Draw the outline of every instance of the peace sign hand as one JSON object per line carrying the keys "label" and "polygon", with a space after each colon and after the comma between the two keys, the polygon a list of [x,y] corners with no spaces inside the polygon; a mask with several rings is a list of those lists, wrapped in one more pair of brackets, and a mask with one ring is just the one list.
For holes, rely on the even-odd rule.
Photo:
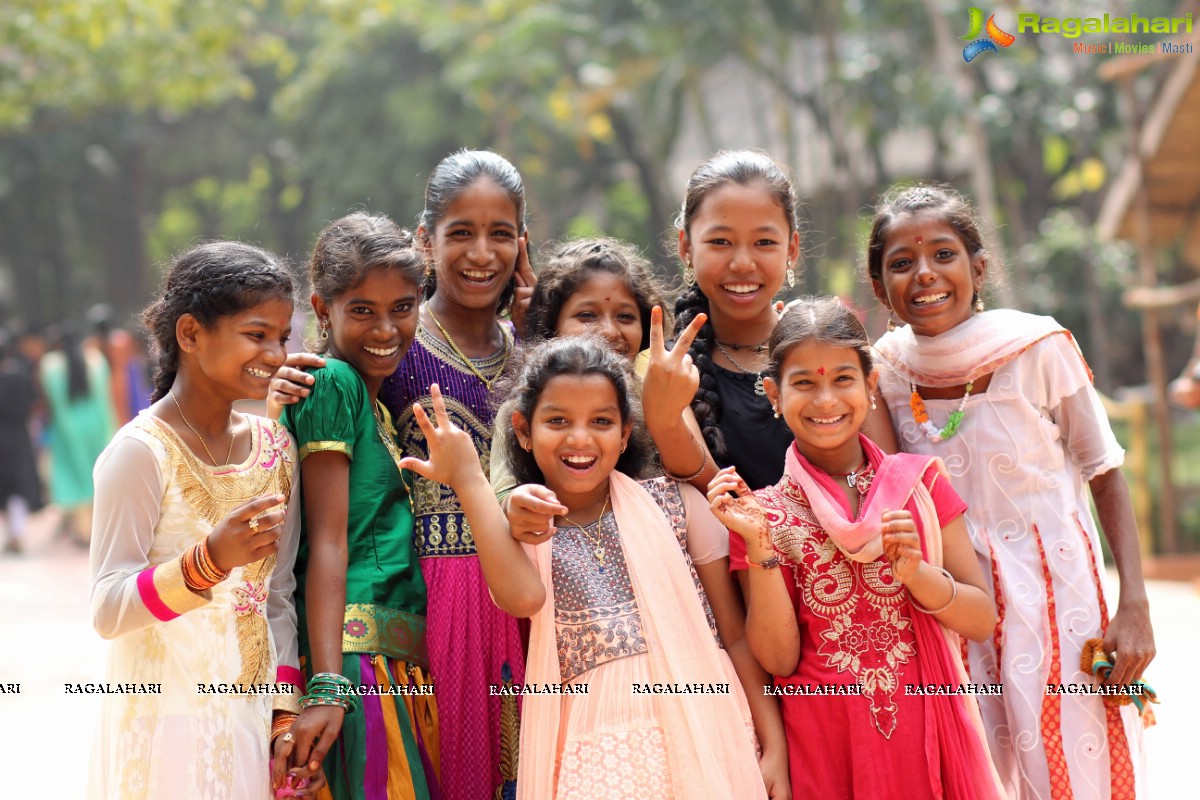
{"label": "peace sign hand", "polygon": [[662,309],[657,306],[651,312],[649,363],[643,383],[643,404],[647,427],[653,430],[660,424],[669,425],[678,422],[685,409],[689,406],[699,386],[700,374],[688,351],[708,318],[704,313],[698,314],[684,330],[670,349],[666,348]]}
{"label": "peace sign hand", "polygon": [[413,406],[414,416],[428,446],[429,458],[424,460],[409,456],[401,459],[398,466],[408,469],[432,481],[455,488],[465,481],[482,475],[478,452],[470,435],[455,425],[449,418],[439,386],[435,383],[430,386],[431,402],[434,413],[435,426],[422,406],[418,403]]}

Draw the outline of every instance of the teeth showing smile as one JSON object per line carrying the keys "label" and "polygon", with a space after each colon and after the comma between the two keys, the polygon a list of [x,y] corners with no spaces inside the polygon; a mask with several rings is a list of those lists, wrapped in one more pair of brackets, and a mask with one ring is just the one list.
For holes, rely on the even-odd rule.
{"label": "teeth showing smile", "polygon": [[950,296],[948,292],[943,292],[938,294],[924,295],[919,297],[915,297],[912,302],[916,305],[923,305],[941,301],[946,299]]}
{"label": "teeth showing smile", "polygon": [[250,367],[246,367],[246,371],[256,378],[267,379],[273,376],[271,372]]}
{"label": "teeth showing smile", "polygon": [[575,455],[563,456],[562,461],[571,467],[586,468],[592,466],[597,460],[595,456]]}
{"label": "teeth showing smile", "polygon": [[749,294],[755,292],[760,288],[761,284],[745,283],[743,284],[728,284],[723,287],[725,290],[737,294]]}
{"label": "teeth showing smile", "polygon": [[476,281],[486,281],[491,279],[495,273],[487,271],[463,271],[461,274],[468,279]]}
{"label": "teeth showing smile", "polygon": [[398,351],[399,347],[398,345],[390,348],[376,348],[364,346],[364,350],[375,356],[382,357],[387,357],[394,354]]}
{"label": "teeth showing smile", "polygon": [[846,415],[841,415],[834,417],[810,417],[809,420],[817,424],[828,425],[836,424],[845,419]]}

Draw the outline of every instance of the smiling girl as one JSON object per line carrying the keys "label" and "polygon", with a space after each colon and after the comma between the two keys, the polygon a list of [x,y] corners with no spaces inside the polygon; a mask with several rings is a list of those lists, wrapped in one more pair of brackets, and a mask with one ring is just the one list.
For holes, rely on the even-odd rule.
{"label": "smiling girl", "polygon": [[[973,208],[961,196],[941,188],[919,186],[884,197],[871,232],[867,269],[877,297],[904,326],[881,338],[876,345],[884,361],[880,387],[903,450],[942,457],[971,508],[965,516],[974,548],[1001,616],[992,636],[969,646],[969,668],[975,679],[1004,683],[1004,696],[980,698],[991,750],[1010,797],[1086,796],[1129,797],[1144,778],[1141,722],[1133,705],[1120,706],[1094,695],[1047,695],[1046,684],[1088,684],[1093,678],[1081,669],[1081,654],[1089,640],[1103,639],[1103,650],[1115,664],[1108,683],[1129,685],[1139,680],[1155,652],[1132,506],[1120,466],[1124,458],[1091,380],[1091,373],[1070,333],[1054,320],[1005,309],[984,312],[980,297],[989,261]],[[1101,579],[1104,563],[1086,489],[1090,490],[1120,577],[1119,602],[1111,621]]]}
{"label": "smiling girl", "polygon": [[[114,684],[158,686],[158,693],[106,695],[92,762],[89,796],[106,799],[203,797],[218,800],[263,800],[271,796],[271,718],[285,732],[296,703],[292,685],[299,683],[291,568],[297,547],[296,513],[284,515],[292,495],[295,448],[286,430],[272,421],[232,410],[237,399],[265,399],[271,378],[285,358],[292,311],[292,277],[273,254],[238,242],[215,242],[195,247],[176,259],[166,277],[162,295],[142,313],[153,340],[155,363],[153,405],[118,432],[95,465],[96,507],[91,555],[93,625],[103,638],[113,640],[106,679]],[[323,782],[319,771],[298,796],[311,796]],[[299,768],[301,781],[311,777],[307,768]]]}
{"label": "smiling girl", "polygon": [[[310,691],[300,702],[304,709],[292,729],[294,752],[287,751],[293,766],[325,762],[333,797],[339,800],[368,797],[425,798],[438,796],[437,708],[433,697],[417,689],[431,683],[425,637],[426,589],[413,546],[413,515],[390,414],[377,397],[384,379],[392,375],[412,342],[417,323],[422,261],[409,235],[384,216],[356,213],[331,223],[319,236],[311,261],[312,301],[327,365],[316,371],[310,395],[285,409],[284,421],[299,442],[303,483],[303,542],[297,564],[302,649]],[[358,696],[359,686],[373,691]]]}
{"label": "smiling girl", "polygon": [[973,697],[910,695],[909,685],[961,686],[967,682],[959,654],[959,635],[978,641],[990,635],[996,613],[976,564],[961,516],[965,506],[944,477],[939,461],[907,455],[887,456],[859,431],[873,401],[877,379],[865,330],[852,311],[833,297],[793,302],[770,337],[765,383],[768,400],[792,433],[784,473],[776,484],[753,492],[732,466],[717,473],[708,495],[714,513],[745,541],[748,576],[746,636],[754,656],[776,677],[786,729],[793,797],[949,798],[996,798],[1000,796]]}

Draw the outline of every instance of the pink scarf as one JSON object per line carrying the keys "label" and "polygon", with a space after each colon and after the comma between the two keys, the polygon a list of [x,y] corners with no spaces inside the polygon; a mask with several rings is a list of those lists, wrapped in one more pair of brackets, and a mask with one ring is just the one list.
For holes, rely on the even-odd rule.
{"label": "pink scarf", "polygon": [[[634,480],[614,470],[610,479],[612,505],[647,644],[651,682],[664,684],[723,683],[728,680],[692,578],[671,526],[651,496]],[[745,729],[746,714],[735,695],[688,695],[666,694],[654,696],[668,752],[674,796],[680,800],[767,799],[752,741]],[[551,695],[527,695],[523,697],[518,795],[525,800],[548,800],[555,796],[555,768],[560,725],[561,698]],[[532,618],[526,681],[531,684],[561,683],[554,618],[554,588],[552,582],[551,542],[526,547],[546,587],[546,603]]]}
{"label": "pink scarf", "polygon": [[[858,522],[851,521],[839,489],[828,476],[808,463],[793,444],[786,453],[786,474],[801,487],[818,522],[845,556],[859,562],[871,562],[882,556],[881,515],[886,510],[908,509],[912,513],[921,537],[924,559],[937,568],[942,566],[941,528],[931,495],[921,479],[931,465],[949,480],[941,459],[909,454],[885,455],[872,441],[860,435],[861,447],[877,473],[864,501],[867,505]],[[934,787],[940,786],[945,798],[999,798],[1005,795],[988,751],[982,721],[976,700],[970,696],[925,696],[925,748],[929,778]],[[947,685],[964,685],[971,682],[961,661],[960,636],[941,625],[935,616],[917,610],[910,597],[910,613],[924,682]]]}
{"label": "pink scarf", "polygon": [[977,314],[947,332],[931,337],[917,335],[906,325],[881,337],[875,344],[875,350],[885,364],[891,368],[906,382],[932,388],[959,386],[993,372],[1048,336],[1058,333],[1072,335],[1051,317],[1037,316],[1010,309],[998,309]]}

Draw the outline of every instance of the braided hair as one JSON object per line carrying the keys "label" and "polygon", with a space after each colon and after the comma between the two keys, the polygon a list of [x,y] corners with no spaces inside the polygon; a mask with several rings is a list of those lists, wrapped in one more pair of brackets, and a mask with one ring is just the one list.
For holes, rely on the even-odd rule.
{"label": "braided hair", "polygon": [[[675,220],[675,227],[687,236],[705,198],[712,191],[728,184],[747,185],[759,183],[775,198],[788,222],[790,234],[797,230],[797,200],[794,188],[784,169],[768,155],[760,151],[741,150],[720,152],[697,168],[690,177],[681,209]],[[710,453],[719,465],[728,465],[729,453],[720,424],[723,410],[716,384],[715,367],[712,358],[716,337],[711,321],[709,300],[698,285],[692,285],[680,295],[675,305],[675,333],[677,337],[701,312],[709,317],[688,351],[700,374],[700,383],[691,405]]]}
{"label": "braided hair", "polygon": [[294,284],[292,276],[283,262],[275,255],[263,249],[236,241],[217,241],[196,246],[176,257],[168,269],[161,296],[146,307],[141,316],[141,323],[150,335],[153,366],[153,402],[165,397],[177,376],[179,361],[179,347],[176,335],[176,324],[180,317],[190,313],[204,328],[212,328],[219,318],[241,313],[273,297],[293,301]]}

